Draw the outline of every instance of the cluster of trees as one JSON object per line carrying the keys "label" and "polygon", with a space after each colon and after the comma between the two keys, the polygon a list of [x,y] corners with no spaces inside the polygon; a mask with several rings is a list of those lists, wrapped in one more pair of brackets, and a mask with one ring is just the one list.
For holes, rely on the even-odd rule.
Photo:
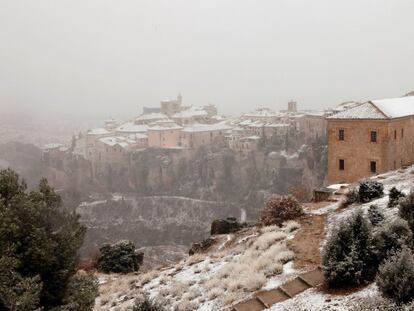
{"label": "cluster of trees", "polygon": [[[92,310],[98,291],[98,283],[96,277],[89,273],[79,271],[77,257],[77,253],[83,242],[86,229],[79,222],[79,216],[63,207],[61,198],[48,183],[46,179],[41,179],[37,191],[28,191],[27,186],[12,169],[0,170],[0,310],[26,311],[34,310],[71,311],[85,311]],[[113,245],[102,245],[97,261],[97,269],[103,272],[119,272],[123,273],[137,271],[143,260],[143,253],[136,253],[134,243],[127,241],[122,241]]]}
{"label": "cluster of trees", "polygon": [[86,229],[79,223],[77,215],[62,208],[61,199],[49,185],[46,179],[41,180],[37,191],[28,191],[26,185],[13,170],[0,170],[0,310],[38,310],[91,310],[97,293],[97,281],[92,275],[84,273],[78,273],[76,258],[77,252],[82,243]]}
{"label": "cluster of trees", "polygon": [[[414,225],[414,191],[405,197],[399,192],[394,190],[390,198],[391,206],[395,206],[397,200],[399,207],[399,217],[390,222],[383,221],[385,218],[380,209],[375,205],[370,206],[367,217],[359,210],[339,224],[331,234],[322,251],[324,273],[329,287],[342,287],[355,286],[375,280],[378,287],[384,297],[392,299],[397,304],[408,303],[414,299],[414,258],[412,250],[414,243],[413,239]],[[382,184],[369,182],[358,192],[359,200],[365,202],[382,195],[383,189]]]}

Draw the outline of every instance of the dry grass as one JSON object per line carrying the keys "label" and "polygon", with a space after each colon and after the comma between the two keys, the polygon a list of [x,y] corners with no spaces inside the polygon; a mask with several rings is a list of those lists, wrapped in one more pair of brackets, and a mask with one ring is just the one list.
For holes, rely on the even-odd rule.
{"label": "dry grass", "polygon": [[[200,304],[210,301],[218,308],[239,301],[251,292],[261,289],[267,283],[267,277],[283,273],[283,264],[293,259],[294,253],[286,247],[287,234],[297,229],[301,226],[293,220],[285,223],[282,229],[277,226],[264,227],[252,234],[251,238],[210,255],[198,254],[189,257],[175,266],[175,270],[153,271],[121,281],[113,281],[102,297],[99,298],[99,305],[103,305],[102,310],[108,310],[116,305],[110,307],[110,303],[122,298],[119,293],[125,294],[129,297],[136,296],[134,291],[144,290],[148,293],[154,293],[156,300],[164,305],[166,310],[197,310]],[[111,294],[117,292],[117,297]],[[136,288],[141,285],[143,289]]]}
{"label": "dry grass", "polygon": [[139,279],[141,286],[143,286],[159,276],[160,272],[156,270],[152,270],[154,271],[151,271],[141,275]]}
{"label": "dry grass", "polygon": [[285,222],[285,231],[289,233],[294,231],[302,227],[301,226],[298,222],[292,220]]}
{"label": "dry grass", "polygon": [[204,261],[205,257],[205,255],[203,254],[195,254],[187,258],[186,263],[189,266],[193,265],[202,261]]}
{"label": "dry grass", "polygon": [[263,250],[261,251],[268,249],[270,246],[279,241],[286,239],[287,237],[286,233],[285,233],[281,231],[273,231],[275,232],[270,232],[262,235],[258,237],[256,241],[254,242],[253,247],[257,250]]}

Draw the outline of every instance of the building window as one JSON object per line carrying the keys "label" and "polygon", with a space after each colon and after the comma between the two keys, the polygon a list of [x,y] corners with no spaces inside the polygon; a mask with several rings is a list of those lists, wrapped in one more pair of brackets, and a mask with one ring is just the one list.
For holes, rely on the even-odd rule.
{"label": "building window", "polygon": [[394,170],[396,169],[396,161],[393,162]]}
{"label": "building window", "polygon": [[345,160],[343,159],[339,159],[339,170],[344,170],[345,168]]}
{"label": "building window", "polygon": [[397,137],[397,132],[398,131],[394,130],[394,138],[396,141]]}
{"label": "building window", "polygon": [[377,172],[376,161],[371,161],[370,164],[370,170],[372,173],[376,173]]}
{"label": "building window", "polygon": [[371,131],[371,142],[377,142],[377,132],[375,131]]}
{"label": "building window", "polygon": [[345,134],[344,129],[339,129],[338,137],[340,141],[344,141]]}
{"label": "building window", "polygon": [[401,138],[405,137],[404,136],[404,129],[401,129]]}

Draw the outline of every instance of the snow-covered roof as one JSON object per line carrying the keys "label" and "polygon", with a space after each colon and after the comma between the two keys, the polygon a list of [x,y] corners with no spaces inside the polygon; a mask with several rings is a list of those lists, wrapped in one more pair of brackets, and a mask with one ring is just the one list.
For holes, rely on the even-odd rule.
{"label": "snow-covered roof", "polygon": [[386,116],[375,106],[370,102],[366,102],[357,106],[347,109],[327,117],[327,119],[386,119]]}
{"label": "snow-covered roof", "polygon": [[290,124],[282,123],[268,123],[263,126],[265,127],[271,128],[286,127],[290,127]]}
{"label": "snow-covered roof", "polygon": [[178,130],[183,128],[182,127],[173,122],[169,121],[171,122],[159,122],[155,123],[148,128],[148,131],[154,130],[155,131],[174,130]]}
{"label": "snow-covered roof", "polygon": [[96,129],[92,129],[87,132],[87,135],[106,135],[110,133],[109,131],[103,128],[94,128]]}
{"label": "snow-covered roof", "polygon": [[410,97],[392,98],[390,99],[374,100],[366,102],[332,115],[327,118],[330,119],[391,119],[405,117],[414,115],[414,97]]}
{"label": "snow-covered roof", "polygon": [[120,133],[144,133],[147,131],[148,127],[147,125],[143,125],[135,124],[132,122],[127,122],[117,127],[115,130]]}
{"label": "snow-covered roof", "polygon": [[131,141],[135,141],[141,139],[148,139],[148,136],[144,134],[136,133],[135,134],[131,134],[127,136],[127,139]]}
{"label": "snow-covered roof", "polygon": [[43,148],[45,150],[50,150],[57,149],[63,147],[63,144],[59,143],[48,143],[50,144],[46,144]]}
{"label": "snow-covered roof", "polygon": [[136,121],[146,121],[155,120],[164,119],[168,119],[168,118],[165,114],[161,113],[157,113],[153,112],[153,113],[142,114],[136,118]]}
{"label": "snow-covered roof", "polygon": [[171,117],[174,118],[185,118],[198,117],[207,116],[208,114],[206,111],[200,108],[191,108],[186,110],[184,110],[176,113]]}
{"label": "snow-covered roof", "polygon": [[378,108],[387,118],[399,118],[414,115],[414,96],[409,96],[405,97],[388,99],[376,100],[370,102]]}
{"label": "snow-covered roof", "polygon": [[195,124],[184,128],[183,131],[184,132],[196,132],[215,131],[223,131],[232,129],[232,127],[224,123],[216,123],[214,124]]}
{"label": "snow-covered roof", "polygon": [[253,117],[257,118],[266,117],[276,117],[280,114],[268,108],[259,108],[252,112],[247,113],[242,116],[247,117]]}
{"label": "snow-covered roof", "polygon": [[122,148],[126,148],[129,144],[126,138],[124,137],[116,137],[110,136],[112,137],[104,137],[99,139],[99,141],[103,143],[112,147],[113,146],[118,145],[122,147]]}

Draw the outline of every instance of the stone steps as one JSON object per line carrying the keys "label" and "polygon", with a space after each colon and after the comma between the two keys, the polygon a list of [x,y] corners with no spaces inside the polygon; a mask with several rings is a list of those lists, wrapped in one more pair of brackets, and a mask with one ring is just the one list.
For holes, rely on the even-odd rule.
{"label": "stone steps", "polygon": [[320,267],[317,269],[304,273],[292,280],[274,289],[260,291],[256,293],[255,297],[239,303],[233,306],[233,311],[261,311],[277,303],[287,300],[308,289],[321,285],[324,281],[323,273]]}

